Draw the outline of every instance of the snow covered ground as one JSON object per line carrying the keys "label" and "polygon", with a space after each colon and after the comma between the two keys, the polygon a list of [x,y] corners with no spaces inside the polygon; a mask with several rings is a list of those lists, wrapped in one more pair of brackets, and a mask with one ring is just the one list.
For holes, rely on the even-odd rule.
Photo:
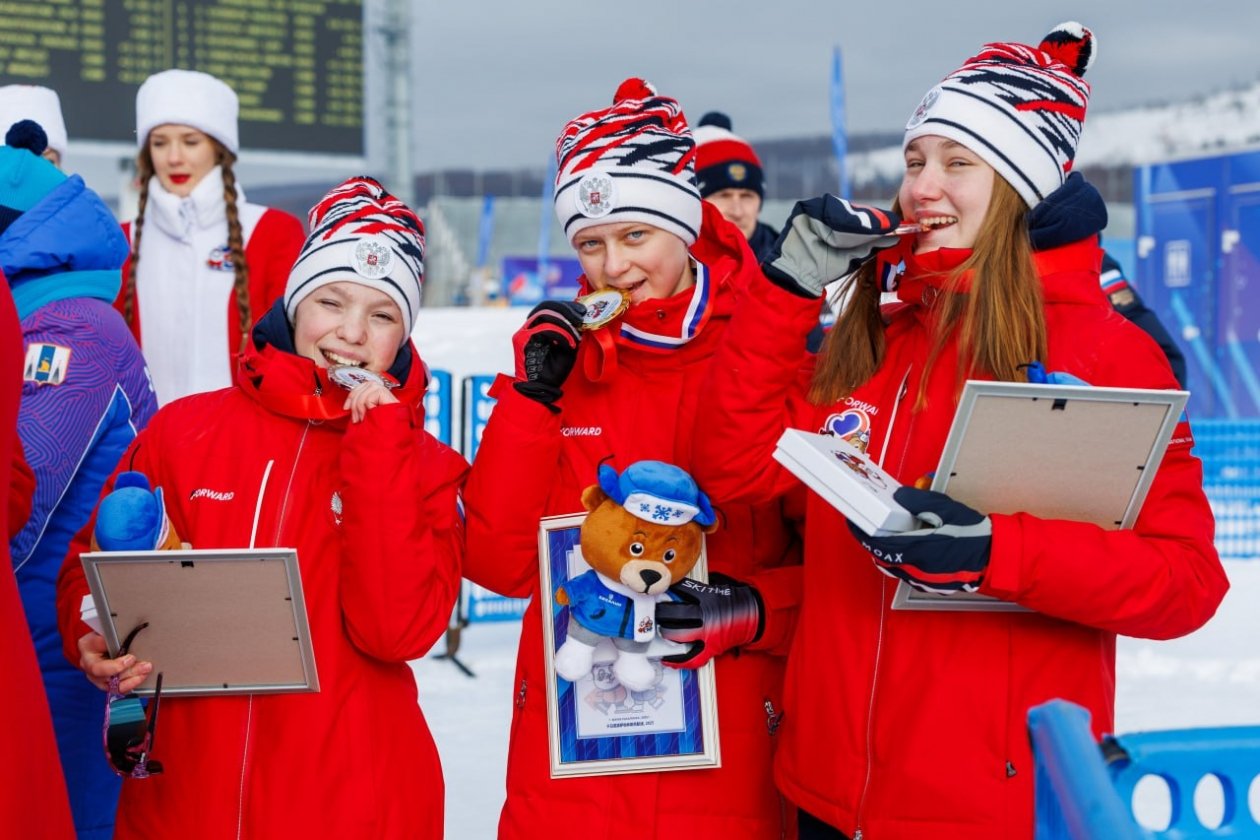
{"label": "snow covered ground", "polygon": [[[1121,638],[1117,658],[1117,732],[1260,723],[1260,560],[1228,562],[1231,589],[1216,617],[1197,633],[1168,643]],[[446,778],[447,836],[453,840],[493,839],[504,792],[505,761],[513,695],[513,679],[519,622],[474,624],[462,631],[458,656],[477,676],[467,678],[453,663],[430,656],[413,664],[419,686],[420,700],[441,752]],[[458,376],[512,370],[511,334],[522,322],[526,309],[421,309],[414,336],[422,354],[431,367],[450,370]],[[1260,814],[1260,783],[1251,786],[1252,813]],[[433,653],[441,654],[446,649],[440,641]]]}

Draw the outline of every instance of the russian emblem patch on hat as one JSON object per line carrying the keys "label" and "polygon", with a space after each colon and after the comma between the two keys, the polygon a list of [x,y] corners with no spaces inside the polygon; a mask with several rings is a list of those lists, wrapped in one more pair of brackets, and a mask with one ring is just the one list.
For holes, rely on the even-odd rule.
{"label": "russian emblem patch on hat", "polygon": [[615,185],[611,176],[603,171],[597,171],[589,174],[582,178],[578,185],[577,200],[578,207],[586,218],[601,218],[610,214],[616,205],[615,192]]}
{"label": "russian emblem patch on hat", "polygon": [[379,242],[374,239],[365,239],[356,244],[354,254],[353,267],[356,273],[368,279],[376,279],[389,275],[392,259],[392,253],[390,247],[383,242]]}

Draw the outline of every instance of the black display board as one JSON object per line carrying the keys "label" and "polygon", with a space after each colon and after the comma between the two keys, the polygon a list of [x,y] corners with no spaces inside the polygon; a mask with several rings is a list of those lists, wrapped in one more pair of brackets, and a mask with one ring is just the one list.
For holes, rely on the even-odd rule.
{"label": "black display board", "polygon": [[238,94],[241,106],[241,145],[248,148],[362,156],[364,152],[363,111],[363,0],[33,0],[0,0],[0,84],[38,84],[53,88],[59,93],[70,139],[134,142],[135,92],[147,75],[174,67],[205,71],[225,80]]}

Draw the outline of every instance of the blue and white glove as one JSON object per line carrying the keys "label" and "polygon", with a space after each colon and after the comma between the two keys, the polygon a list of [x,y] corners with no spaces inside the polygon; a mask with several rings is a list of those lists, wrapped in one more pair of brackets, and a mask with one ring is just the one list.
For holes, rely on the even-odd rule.
{"label": "blue and white glove", "polygon": [[900,238],[894,232],[901,222],[899,216],[890,211],[857,205],[829,194],[797,202],[775,244],[760,266],[768,279],[790,292],[808,298],[820,298],[826,284],[850,274],[878,251],[896,244]]}
{"label": "blue and white glove", "polygon": [[870,536],[849,522],[849,530],[871,555],[878,570],[924,591],[947,595],[962,591],[973,592],[977,589],[989,564],[992,536],[992,523],[988,517],[942,493],[903,486],[894,491],[894,499],[926,526],[915,530],[892,535]]}

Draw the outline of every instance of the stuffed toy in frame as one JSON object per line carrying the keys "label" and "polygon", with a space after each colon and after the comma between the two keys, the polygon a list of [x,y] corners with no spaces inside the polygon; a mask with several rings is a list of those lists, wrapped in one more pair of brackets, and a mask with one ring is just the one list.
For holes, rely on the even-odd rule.
{"label": "stuffed toy in frame", "polygon": [[554,657],[555,671],[572,683],[591,673],[595,648],[602,638],[609,638],[619,653],[612,669],[618,680],[630,691],[646,691],[657,679],[656,671],[645,653],[656,634],[655,604],[671,598],[667,589],[687,575],[701,557],[704,535],[718,530],[711,502],[685,470],[660,461],[638,461],[619,474],[607,464],[599,467],[598,484],[585,488],[581,497],[588,514],[580,529],[581,556],[592,569],[558,586],[554,594],[556,603],[569,609],[568,635]]}

